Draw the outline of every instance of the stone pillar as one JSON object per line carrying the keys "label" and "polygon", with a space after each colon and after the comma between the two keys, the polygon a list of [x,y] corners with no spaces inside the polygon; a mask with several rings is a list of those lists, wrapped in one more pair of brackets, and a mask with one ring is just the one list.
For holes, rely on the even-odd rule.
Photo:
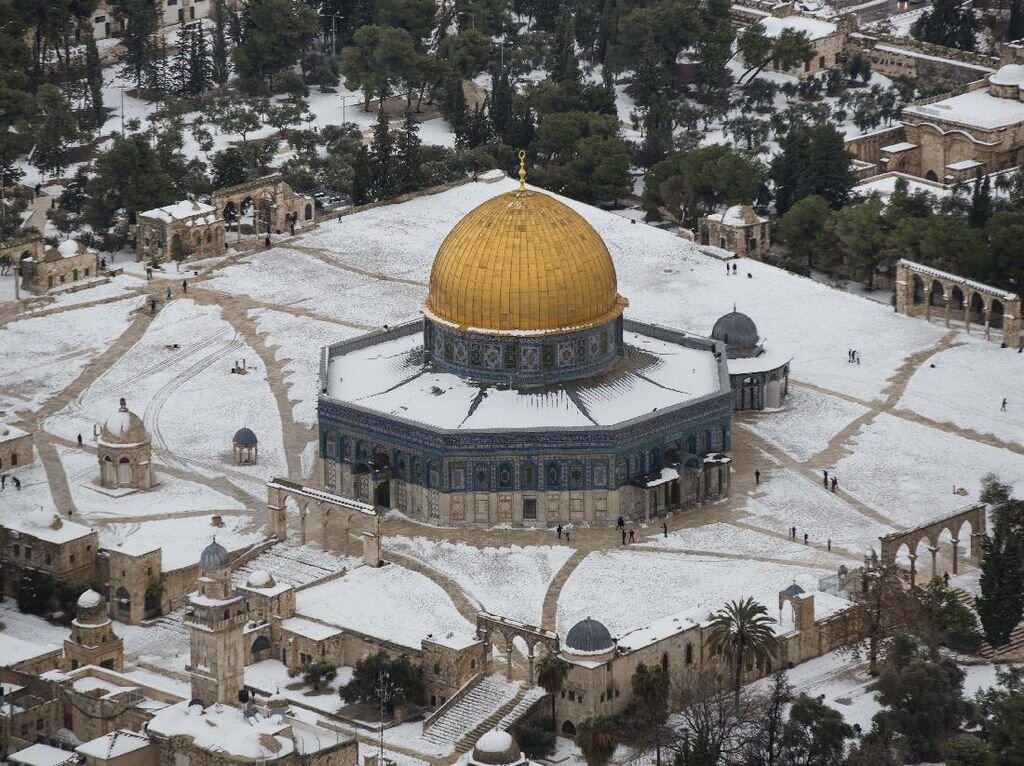
{"label": "stone pillar", "polygon": [[910,585],[912,589],[916,583],[916,565],[917,553],[909,553],[910,565]]}
{"label": "stone pillar", "polygon": [[381,557],[380,536],[372,532],[362,532],[363,550],[363,559],[365,564],[376,568],[381,566]]}
{"label": "stone pillar", "polygon": [[907,267],[900,262],[897,266],[896,281],[895,285],[896,309],[897,313],[909,315],[913,304],[912,293],[911,276]]}
{"label": "stone pillar", "polygon": [[1015,299],[1004,304],[1003,333],[1005,342],[1008,348],[1019,348],[1020,344],[1020,299]]}
{"label": "stone pillar", "polygon": [[986,340],[990,340],[990,307],[986,306],[984,310],[985,324],[984,330]]}
{"label": "stone pillar", "polygon": [[932,577],[937,577],[937,555],[939,548],[933,546],[928,549],[931,554],[932,564]]}
{"label": "stone pillar", "polygon": [[951,540],[952,550],[952,572],[954,575],[958,574],[958,547],[959,541],[956,537]]}
{"label": "stone pillar", "polygon": [[308,501],[300,505],[299,519],[300,531],[300,544],[305,545],[307,541],[306,534],[306,519],[308,508]]}
{"label": "stone pillar", "polygon": [[534,684],[534,676],[535,654],[534,650],[535,646],[534,644],[528,644],[528,676],[527,680],[529,684]]}
{"label": "stone pillar", "polygon": [[514,649],[513,641],[509,638],[506,638],[506,680],[512,680],[512,656]]}
{"label": "stone pillar", "polygon": [[951,297],[948,287],[943,295],[945,319],[945,327],[948,329],[950,326],[950,301]]}

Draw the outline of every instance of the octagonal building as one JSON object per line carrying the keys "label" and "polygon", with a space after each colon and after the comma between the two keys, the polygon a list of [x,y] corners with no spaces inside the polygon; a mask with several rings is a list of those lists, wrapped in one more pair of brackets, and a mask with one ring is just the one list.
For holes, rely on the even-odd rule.
{"label": "octagonal building", "polygon": [[321,479],[325,490],[385,508],[395,508],[420,521],[448,525],[616,523],[618,517],[642,518],[728,494],[731,396],[725,346],[717,341],[625,319],[626,298],[619,296],[614,262],[601,237],[583,217],[555,198],[521,184],[519,189],[492,197],[462,218],[443,241],[435,257],[421,320],[325,347],[321,364],[321,393],[318,404]]}

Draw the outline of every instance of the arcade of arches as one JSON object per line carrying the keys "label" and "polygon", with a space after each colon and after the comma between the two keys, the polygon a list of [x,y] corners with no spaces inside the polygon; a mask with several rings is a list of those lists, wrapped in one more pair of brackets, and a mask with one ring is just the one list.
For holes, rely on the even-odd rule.
{"label": "arcade of arches", "polygon": [[962,509],[952,514],[908,530],[893,533],[880,538],[881,548],[881,560],[888,564],[895,564],[902,549],[906,548],[909,561],[910,584],[915,586],[918,572],[917,563],[919,546],[922,542],[928,544],[926,549],[931,555],[931,567],[929,577],[935,577],[940,575],[938,559],[943,543],[948,543],[951,560],[951,574],[959,574],[960,542],[969,542],[969,560],[975,564],[980,564],[983,555],[981,543],[986,531],[986,504],[978,503]]}
{"label": "arcade of arches", "polygon": [[218,215],[230,228],[234,227],[240,239],[244,232],[257,235],[280,233],[294,224],[305,223],[311,224],[315,217],[315,204],[313,198],[296,193],[280,176],[275,174],[213,191],[212,203]]}

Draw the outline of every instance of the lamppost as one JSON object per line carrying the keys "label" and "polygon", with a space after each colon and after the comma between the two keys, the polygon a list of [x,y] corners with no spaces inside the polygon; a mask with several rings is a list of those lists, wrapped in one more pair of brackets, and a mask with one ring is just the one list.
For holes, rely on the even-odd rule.
{"label": "lamppost", "polygon": [[121,132],[121,137],[124,138],[125,134],[125,123],[124,100],[124,91],[127,86],[122,84],[117,86],[120,90],[120,110]]}
{"label": "lamppost", "polygon": [[347,100],[353,97],[352,95],[343,95],[339,98],[341,98],[343,110],[343,123],[347,122],[346,115],[346,104]]}
{"label": "lamppost", "polygon": [[320,17],[332,17],[331,42],[332,58],[336,59],[337,55],[336,50],[336,20],[341,17],[337,14],[328,14],[320,13]]}

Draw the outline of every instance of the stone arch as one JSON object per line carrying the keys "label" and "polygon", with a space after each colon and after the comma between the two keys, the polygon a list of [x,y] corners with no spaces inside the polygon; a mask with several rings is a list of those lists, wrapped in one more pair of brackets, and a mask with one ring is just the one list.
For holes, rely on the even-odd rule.
{"label": "stone arch", "polygon": [[117,487],[117,471],[115,463],[109,454],[102,456],[101,467],[101,486]]}
{"label": "stone arch", "polygon": [[131,459],[127,456],[122,456],[117,462],[117,482],[118,486],[130,486],[133,482],[133,467]]}
{"label": "stone arch", "polygon": [[259,635],[253,642],[250,648],[250,661],[254,663],[270,658],[272,650],[271,642],[266,635]]}
{"label": "stone arch", "polygon": [[968,303],[967,309],[968,313],[967,320],[968,323],[983,323],[985,316],[985,301],[979,292],[972,291]]}
{"label": "stone arch", "polygon": [[225,222],[229,224],[237,222],[240,216],[240,212],[237,205],[233,200],[229,200],[224,206],[221,212],[221,215]]}
{"label": "stone arch", "polygon": [[994,298],[990,300],[989,309],[989,327],[996,329],[1002,329],[1005,312],[1005,308],[1003,302]]}
{"label": "stone arch", "polygon": [[913,305],[920,305],[925,303],[925,287],[923,279],[917,274],[912,274],[912,301]]}
{"label": "stone arch", "polygon": [[939,179],[936,173],[932,170],[928,170],[926,174],[925,173],[925,178],[930,181],[937,183]]}
{"label": "stone arch", "polygon": [[182,237],[179,233],[174,233],[171,239],[169,254],[172,259],[177,260],[182,260],[185,255],[184,245]]}
{"label": "stone arch", "polygon": [[685,648],[684,657],[684,661],[686,665],[692,665],[694,661],[694,648],[692,642],[687,642]]}
{"label": "stone arch", "polygon": [[125,587],[121,586],[117,590],[115,594],[115,599],[116,609],[119,615],[131,616],[131,595]]}
{"label": "stone arch", "polygon": [[304,210],[304,217],[307,221],[313,219],[313,207],[311,203],[306,203]]}
{"label": "stone arch", "polygon": [[935,307],[942,307],[945,303],[945,288],[941,281],[937,279],[933,279],[929,287],[929,292],[928,301],[930,306]]}
{"label": "stone arch", "polygon": [[953,318],[960,319],[964,319],[964,312],[966,304],[965,294],[959,285],[953,285],[950,290],[949,297],[949,309]]}
{"label": "stone arch", "polygon": [[569,720],[565,720],[562,725],[561,730],[563,735],[574,738],[576,736],[577,730],[575,724]]}

